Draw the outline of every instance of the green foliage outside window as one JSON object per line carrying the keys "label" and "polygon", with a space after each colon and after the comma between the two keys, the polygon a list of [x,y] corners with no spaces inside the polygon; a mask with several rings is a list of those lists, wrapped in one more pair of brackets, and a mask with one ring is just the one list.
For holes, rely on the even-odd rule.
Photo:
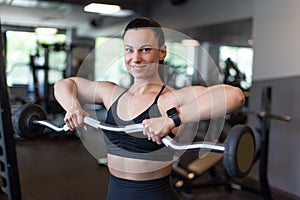
{"label": "green foliage outside window", "polygon": [[[19,85],[28,85],[32,80],[32,76],[30,68],[30,56],[39,54],[40,55],[39,59],[41,63],[44,53],[43,49],[38,46],[38,43],[48,44],[48,45],[56,43],[64,43],[66,40],[66,35],[62,34],[50,35],[39,35],[33,32],[7,31],[6,34],[7,39],[6,66],[7,80],[8,86]],[[52,83],[62,78],[62,70],[64,70],[66,66],[66,51],[58,51],[56,52],[51,52],[49,55],[49,67],[54,70],[49,70],[49,83]]]}

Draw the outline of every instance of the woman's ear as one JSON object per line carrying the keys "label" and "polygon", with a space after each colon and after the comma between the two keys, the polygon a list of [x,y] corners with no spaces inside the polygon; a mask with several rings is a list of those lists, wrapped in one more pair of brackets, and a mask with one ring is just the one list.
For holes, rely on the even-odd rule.
{"label": "woman's ear", "polygon": [[166,47],[167,49],[166,45],[163,45],[160,49],[160,60],[164,60],[167,54],[167,52]]}

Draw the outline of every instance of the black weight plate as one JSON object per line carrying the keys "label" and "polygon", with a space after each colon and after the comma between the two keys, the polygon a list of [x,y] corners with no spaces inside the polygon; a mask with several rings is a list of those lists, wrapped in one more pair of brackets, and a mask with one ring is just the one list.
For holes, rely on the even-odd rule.
{"label": "black weight plate", "polygon": [[254,134],[251,128],[246,125],[236,125],[231,128],[227,136],[225,143],[225,148],[223,160],[225,169],[228,176],[233,177],[242,178],[248,175],[251,169],[254,160],[255,154],[255,141]]}
{"label": "black weight plate", "polygon": [[13,117],[13,124],[16,134],[23,138],[32,139],[40,136],[43,135],[45,127],[38,126],[33,124],[32,121],[35,120],[44,120],[48,119],[46,113],[42,107],[36,104],[28,103],[19,108],[16,112]]}

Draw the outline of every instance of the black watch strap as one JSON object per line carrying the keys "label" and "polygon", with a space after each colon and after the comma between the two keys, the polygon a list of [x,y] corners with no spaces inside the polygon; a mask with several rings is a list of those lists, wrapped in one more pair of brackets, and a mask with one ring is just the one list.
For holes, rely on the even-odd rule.
{"label": "black watch strap", "polygon": [[170,109],[167,111],[167,113],[168,117],[172,119],[175,124],[175,127],[177,127],[181,125],[181,120],[179,118],[177,109],[174,107]]}

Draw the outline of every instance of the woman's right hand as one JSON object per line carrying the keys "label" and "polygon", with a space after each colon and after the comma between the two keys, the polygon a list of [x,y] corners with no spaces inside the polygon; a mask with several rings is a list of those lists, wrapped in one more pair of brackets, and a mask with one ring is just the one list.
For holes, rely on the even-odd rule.
{"label": "woman's right hand", "polygon": [[66,110],[66,114],[64,118],[64,121],[70,129],[72,131],[79,127],[83,127],[86,131],[87,129],[87,125],[84,125],[84,117],[89,116],[89,114],[81,108],[73,107],[70,108]]}

